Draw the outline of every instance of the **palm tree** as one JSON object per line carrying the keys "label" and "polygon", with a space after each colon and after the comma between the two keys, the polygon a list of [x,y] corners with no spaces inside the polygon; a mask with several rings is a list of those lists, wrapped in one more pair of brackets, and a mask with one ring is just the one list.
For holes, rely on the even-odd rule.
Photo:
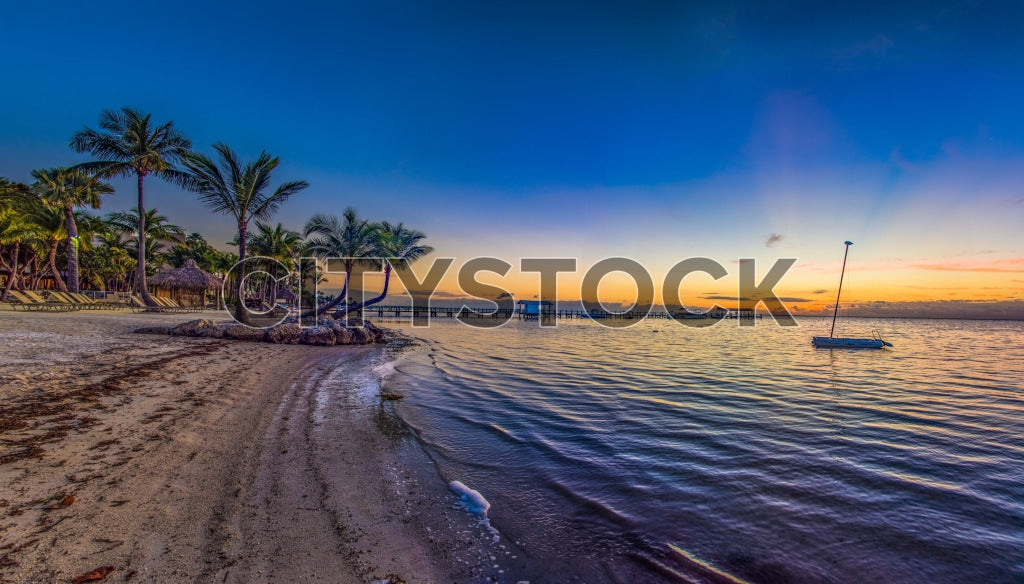
{"label": "palm tree", "polygon": [[182,267],[188,259],[193,259],[202,270],[211,271],[213,249],[201,234],[193,232],[187,235],[183,241],[177,243],[163,254],[164,261],[174,268]]}
{"label": "palm tree", "polygon": [[307,221],[304,232],[307,238],[306,247],[308,253],[324,258],[342,258],[345,274],[345,279],[341,293],[335,298],[324,305],[302,314],[303,317],[319,315],[346,301],[351,274],[357,263],[363,263],[371,266],[375,264],[372,258],[376,257],[379,226],[359,218],[354,208],[348,206],[343,213],[343,220],[333,215],[316,214]]}
{"label": "palm tree", "polygon": [[275,259],[286,265],[289,269],[293,269],[296,257],[301,251],[303,247],[302,235],[298,232],[286,229],[280,222],[272,227],[266,223],[257,220],[256,225],[257,229],[256,233],[251,233],[247,245],[248,250],[254,254]]}
{"label": "palm tree", "polygon": [[67,239],[66,219],[62,210],[46,205],[40,204],[38,209],[29,216],[29,220],[39,229],[39,236],[46,244],[47,266],[60,292],[69,290],[56,266],[56,257],[60,242]]}
{"label": "palm tree", "polygon": [[[146,211],[144,215],[147,234],[144,250],[144,259],[147,276],[154,274],[162,262],[161,252],[171,243],[183,241],[186,237],[184,228],[168,222],[168,217],[160,214],[158,209],[154,208]],[[112,231],[129,236],[135,236],[137,228],[137,211],[134,207],[130,212],[120,211],[113,212],[107,215],[106,222]],[[137,237],[132,237],[132,241],[124,245],[137,261],[139,259]]]}
{"label": "palm tree", "polygon": [[406,228],[403,223],[394,224],[384,221],[379,225],[376,249],[378,257],[382,258],[385,277],[382,291],[379,296],[355,306],[351,306],[347,310],[356,310],[382,301],[387,296],[390,278],[393,268],[402,269],[409,266],[414,262],[433,251],[433,247],[419,244],[426,236],[423,232]]}
{"label": "palm tree", "polygon": [[242,269],[238,279],[239,297],[236,306],[236,319],[245,322],[246,314],[240,288],[244,278],[248,226],[251,220],[268,220],[286,200],[308,186],[307,181],[289,181],[281,184],[268,195],[271,174],[279,165],[280,159],[264,151],[253,161],[243,166],[239,161],[237,153],[224,143],[218,142],[212,146],[219,156],[219,163],[200,153],[190,153],[183,161],[189,177],[189,188],[195,191],[202,202],[215,212],[229,214],[235,219],[238,231],[239,261]]}
{"label": "palm tree", "polygon": [[[145,212],[145,221],[147,233],[147,238],[155,240],[161,244],[183,241],[186,237],[186,232],[182,227],[168,222],[169,218],[161,214],[154,208]],[[132,208],[129,212],[117,211],[109,213],[106,217],[106,221],[112,230],[123,234],[137,236],[137,208]]]}
{"label": "palm tree", "polygon": [[123,290],[121,284],[127,286],[127,275],[135,270],[137,262],[128,251],[129,246],[124,237],[124,233],[113,228],[107,220],[100,220],[95,231],[95,238],[98,244],[93,254],[94,270],[103,280],[105,289]]}
{"label": "palm tree", "polygon": [[[304,248],[301,233],[284,228],[282,224],[278,223],[273,227],[266,223],[257,220],[256,224],[257,232],[250,232],[246,252],[270,259],[261,263],[261,269],[267,271],[272,277],[268,289],[269,299],[273,304],[277,300],[280,282],[284,279],[286,288],[290,288],[296,284],[297,280],[293,277],[298,263],[298,258]],[[285,273],[280,273],[283,264]]]}
{"label": "palm tree", "polygon": [[74,215],[74,208],[88,206],[98,210],[101,206],[100,195],[114,193],[113,187],[80,169],[59,167],[55,168],[33,170],[32,175],[36,180],[32,188],[46,204],[63,211],[67,236],[67,288],[63,286],[55,269],[51,266],[55,279],[60,287],[74,293],[79,292],[78,264],[77,248],[80,242]]}
{"label": "palm tree", "polygon": [[[99,159],[79,166],[96,172],[100,176],[106,178],[135,176],[137,180],[138,203],[137,229],[138,249],[146,250],[146,228],[143,184],[145,177],[151,174],[177,184],[184,184],[188,178],[173,165],[188,153],[191,147],[190,140],[174,128],[172,121],[158,126],[151,121],[151,115],[124,106],[119,110],[105,110],[100,117],[101,132],[87,127],[73,135],[70,146],[78,152],[89,152]],[[146,284],[145,254],[140,254],[138,259],[137,276],[142,299],[149,305],[156,304],[149,293]]]}
{"label": "palm tree", "polygon": [[21,253],[22,245],[38,236],[38,228],[13,208],[8,207],[0,209],[0,245],[8,249],[9,259],[0,254],[0,266],[7,270],[9,275],[5,286],[0,296],[0,301],[6,300],[10,290],[16,285],[29,261],[27,257],[25,262],[21,262]]}

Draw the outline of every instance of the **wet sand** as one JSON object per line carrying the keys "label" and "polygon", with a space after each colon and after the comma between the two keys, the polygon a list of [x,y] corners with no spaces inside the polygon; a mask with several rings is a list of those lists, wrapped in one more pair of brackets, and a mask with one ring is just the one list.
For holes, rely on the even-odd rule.
{"label": "wet sand", "polygon": [[[427,457],[380,394],[392,348],[293,346],[134,334],[138,327],[174,324],[197,316],[105,312],[58,314],[22,313],[0,308],[0,582],[61,582],[105,565],[116,569],[104,582],[252,582],[256,581],[353,582],[450,582],[501,579],[492,557],[501,548],[478,522],[458,507]],[[222,312],[199,316],[223,320]]]}

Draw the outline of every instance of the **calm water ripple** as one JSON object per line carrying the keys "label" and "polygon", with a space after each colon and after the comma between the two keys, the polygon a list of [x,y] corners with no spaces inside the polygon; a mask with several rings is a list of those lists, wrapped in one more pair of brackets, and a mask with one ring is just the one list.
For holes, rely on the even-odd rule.
{"label": "calm water ripple", "polygon": [[849,334],[879,330],[896,348],[882,351],[813,349],[809,337],[827,330],[827,320],[808,319],[797,329],[782,329],[765,320],[750,328],[728,322],[698,330],[663,321],[645,321],[625,329],[610,329],[591,322],[568,321],[551,330],[518,321],[496,330],[476,329],[440,320],[427,329],[406,329],[425,343],[399,361],[397,382],[414,388],[399,409],[433,455],[447,480],[461,480],[491,501],[491,522],[527,555],[506,569],[512,581],[525,574],[534,582],[729,581],[776,582],[1024,582],[1024,323],[983,321],[846,320]]}

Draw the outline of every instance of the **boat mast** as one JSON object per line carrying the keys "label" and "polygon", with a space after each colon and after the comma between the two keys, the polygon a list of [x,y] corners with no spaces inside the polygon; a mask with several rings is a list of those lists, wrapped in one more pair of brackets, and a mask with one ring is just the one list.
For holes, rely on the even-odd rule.
{"label": "boat mast", "polygon": [[845,247],[844,256],[839,284],[839,288],[837,292],[837,297],[830,335],[830,339],[833,337],[835,324],[839,306],[839,302],[844,273],[845,273],[845,266],[849,247],[854,242],[848,241],[844,241]]}

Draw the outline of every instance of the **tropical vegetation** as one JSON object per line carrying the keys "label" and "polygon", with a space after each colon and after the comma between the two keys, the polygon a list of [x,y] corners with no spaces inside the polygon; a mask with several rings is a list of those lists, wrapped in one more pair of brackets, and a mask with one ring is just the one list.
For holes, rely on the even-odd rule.
{"label": "tropical vegetation", "polygon": [[[239,265],[241,269],[237,279],[240,286],[245,280],[247,236],[250,220],[268,220],[286,200],[308,186],[308,182],[297,180],[284,182],[270,192],[271,175],[281,160],[264,151],[253,161],[243,165],[235,151],[225,144],[220,142],[212,145],[218,156],[217,162],[202,153],[188,153],[183,160],[188,178],[187,186],[197,194],[200,200],[215,213],[228,214],[235,220],[238,232]],[[245,321],[248,315],[244,303],[244,296],[239,289],[236,298],[235,319]]]}
{"label": "tropical vegetation", "polygon": [[[113,187],[81,169],[58,167],[31,171],[36,181],[32,188],[43,201],[44,206],[61,211],[64,218],[64,231],[67,241],[67,285],[61,280],[54,267],[55,249],[51,248],[48,263],[56,281],[61,290],[79,293],[78,256],[79,236],[73,210],[82,207],[100,208],[100,195],[114,193]],[[48,230],[51,241],[62,233],[54,230],[51,222]],[[41,215],[44,222],[47,217],[45,210]]]}
{"label": "tropical vegetation", "polygon": [[[126,107],[102,112],[97,130],[86,127],[71,136],[71,149],[91,156],[91,160],[75,165],[32,170],[32,185],[0,178],[0,300],[6,300],[10,290],[50,287],[63,291],[138,292],[146,303],[154,304],[146,279],[165,267],[180,267],[189,261],[226,281],[225,290],[233,291],[237,315],[244,319],[246,303],[260,295],[258,304],[274,304],[287,287],[293,294],[299,289],[300,258],[320,258],[303,275],[323,282],[324,273],[344,271],[341,294],[323,300],[304,295],[302,304],[314,307],[305,314],[321,315],[332,309],[338,317],[381,301],[386,297],[394,269],[402,269],[432,251],[423,233],[399,223],[369,221],[348,206],[339,216],[324,212],[313,215],[299,232],[269,221],[286,201],[309,186],[305,180],[290,180],[271,185],[281,159],[264,151],[252,161],[243,162],[235,151],[221,141],[213,145],[214,157],[191,151],[191,142],[170,122],[156,123],[150,114]],[[144,181],[150,174],[182,188],[182,196],[194,196],[215,213],[229,215],[237,235],[225,244],[237,247],[237,253],[222,250],[201,235],[174,224],[156,208],[146,208]],[[350,281],[357,267],[384,272],[383,290],[373,298],[358,301],[350,298]],[[136,207],[97,214],[106,196],[115,190],[109,179],[135,177]],[[254,286],[238,268],[240,261],[267,277]],[[340,258],[340,268],[324,262],[328,258]]]}
{"label": "tropical vegetation", "polygon": [[[119,110],[107,110],[101,113],[99,131],[87,127],[73,135],[70,144],[76,151],[90,153],[98,158],[78,166],[105,178],[135,176],[137,183],[137,249],[146,250],[146,219],[144,201],[144,179],[151,174],[157,177],[181,184],[186,176],[173,165],[188,153],[191,147],[191,141],[175,129],[172,122],[157,124],[153,122],[150,115],[124,106]],[[156,305],[146,286],[146,253],[140,253],[137,259],[137,277],[141,296],[148,305]]]}

